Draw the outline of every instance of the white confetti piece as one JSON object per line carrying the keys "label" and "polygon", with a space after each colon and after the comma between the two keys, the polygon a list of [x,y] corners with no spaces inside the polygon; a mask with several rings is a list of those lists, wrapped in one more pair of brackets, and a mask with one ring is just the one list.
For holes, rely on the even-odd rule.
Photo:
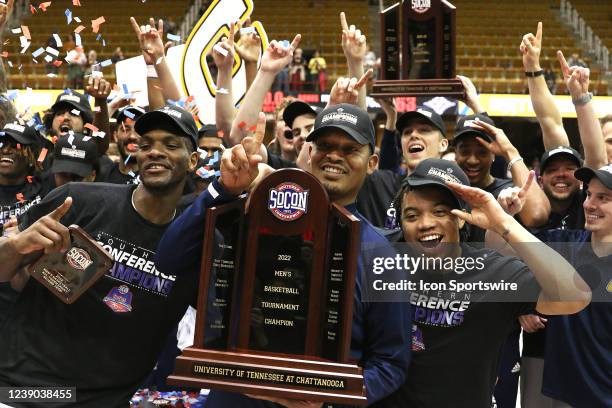
{"label": "white confetti piece", "polygon": [[170,39],[168,40],[179,42],[181,38],[180,36],[169,33],[167,35],[167,39]]}
{"label": "white confetti piece", "polygon": [[217,43],[213,48],[222,55],[225,56],[229,55],[228,54],[228,51],[224,48],[222,47],[220,43]]}
{"label": "white confetti piece", "polygon": [[81,47],[82,46],[82,42],[80,34],[75,33],[74,35],[75,39],[75,44],[77,47]]}
{"label": "white confetti piece", "polygon": [[49,55],[46,55],[44,59],[45,59],[45,61],[49,63],[53,61],[53,57]]}
{"label": "white confetti piece", "polygon": [[81,19],[78,17],[74,17],[75,22],[80,23],[81,23]]}
{"label": "white confetti piece", "polygon": [[110,59],[108,59],[103,61],[99,64],[103,67],[106,67],[112,65],[112,60]]}
{"label": "white confetti piece", "polygon": [[256,33],[256,31],[255,27],[245,27],[240,29],[240,34],[243,35],[251,33]]}
{"label": "white confetti piece", "polygon": [[218,94],[225,94],[225,95],[229,94],[229,91],[227,89],[223,88],[218,88],[216,92]]}
{"label": "white confetti piece", "polygon": [[59,51],[57,49],[47,46],[49,47],[46,47],[45,51],[50,54],[56,57],[59,56]]}
{"label": "white confetti piece", "polygon": [[41,47],[32,53],[32,55],[35,59],[36,58],[45,52],[45,49]]}
{"label": "white confetti piece", "polygon": [[18,34],[22,32],[21,28],[19,27],[17,28],[15,28],[10,31],[14,34]]}
{"label": "white confetti piece", "polygon": [[80,115],[80,111],[76,109],[72,109],[71,111],[71,115],[72,114],[76,116],[79,116]]}
{"label": "white confetti piece", "polygon": [[62,46],[62,42],[58,34],[54,33],[53,36],[54,39],[58,48],[61,48]]}

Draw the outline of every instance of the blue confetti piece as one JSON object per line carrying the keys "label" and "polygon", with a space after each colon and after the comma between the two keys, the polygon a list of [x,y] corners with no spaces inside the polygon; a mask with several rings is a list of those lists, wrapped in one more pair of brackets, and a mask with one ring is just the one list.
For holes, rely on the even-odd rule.
{"label": "blue confetti piece", "polygon": [[45,52],[45,49],[41,47],[40,48],[33,52],[32,55],[35,59],[36,58]]}
{"label": "blue confetti piece", "polygon": [[70,9],[66,9],[65,11],[65,15],[67,19],[67,24],[70,24],[72,21],[72,13]]}
{"label": "blue confetti piece", "polygon": [[135,114],[126,110],[124,110],[123,113],[125,116],[133,120],[134,120],[135,116]]}
{"label": "blue confetti piece", "polygon": [[122,84],[123,93],[125,94],[129,94],[129,92],[128,87],[126,83]]}
{"label": "blue confetti piece", "polygon": [[281,40],[279,44],[284,48],[288,48],[290,46],[290,42],[287,40],[283,40],[282,42]]}
{"label": "blue confetti piece", "polygon": [[131,154],[129,154],[124,162],[124,165],[128,166],[127,165],[128,163],[131,158]]}
{"label": "blue confetti piece", "polygon": [[99,64],[103,67],[106,67],[112,65],[112,60],[110,59],[108,59],[103,61]]}
{"label": "blue confetti piece", "polygon": [[27,123],[28,126],[34,126],[36,123],[33,117],[32,119],[30,119]]}
{"label": "blue confetti piece", "polygon": [[18,91],[16,90],[11,90],[13,91],[9,91],[7,95],[7,99],[10,101],[14,101],[18,96]]}
{"label": "blue confetti piece", "polygon": [[167,39],[170,39],[168,40],[179,42],[181,38],[180,36],[169,33],[167,35]]}
{"label": "blue confetti piece", "polygon": [[221,173],[220,174],[220,170],[218,170],[215,172],[215,176],[219,177]]}
{"label": "blue confetti piece", "polygon": [[39,124],[35,126],[35,128],[37,131],[42,129],[44,126],[43,124]]}
{"label": "blue confetti piece", "polygon": [[100,35],[99,33],[96,38],[96,41],[99,41],[102,37],[101,33]]}

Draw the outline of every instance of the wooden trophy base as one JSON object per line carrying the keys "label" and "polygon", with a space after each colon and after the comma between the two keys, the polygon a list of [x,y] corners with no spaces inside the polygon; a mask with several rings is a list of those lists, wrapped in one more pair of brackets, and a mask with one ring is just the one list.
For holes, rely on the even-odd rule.
{"label": "wooden trophy base", "polygon": [[362,369],[354,364],[345,364],[327,361],[315,361],[267,355],[260,355],[191,348],[186,348],[177,359],[174,374],[168,377],[168,383],[172,385],[186,385],[194,387],[218,389],[237,393],[320,402],[326,402],[353,405],[366,405],[366,399]]}
{"label": "wooden trophy base", "polygon": [[372,91],[369,96],[376,97],[415,96],[443,96],[452,97],[458,99],[462,99],[465,95],[463,84],[459,79],[422,79],[418,80],[380,80],[374,81]]}

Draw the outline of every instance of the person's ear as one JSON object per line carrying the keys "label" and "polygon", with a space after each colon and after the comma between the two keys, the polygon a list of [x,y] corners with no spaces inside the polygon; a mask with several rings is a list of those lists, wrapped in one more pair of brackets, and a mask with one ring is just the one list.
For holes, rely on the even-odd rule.
{"label": "person's ear", "polygon": [[446,152],[448,148],[448,139],[447,139],[444,137],[441,138],[439,145],[439,150],[440,156]]}
{"label": "person's ear", "polygon": [[368,162],[367,174],[369,175],[373,173],[377,168],[379,162],[379,158],[377,154],[373,153],[375,154],[370,155]]}
{"label": "person's ear", "polygon": [[197,152],[192,152],[189,157],[189,160],[188,173],[191,173],[195,171],[196,169],[199,157],[199,153],[196,151]]}

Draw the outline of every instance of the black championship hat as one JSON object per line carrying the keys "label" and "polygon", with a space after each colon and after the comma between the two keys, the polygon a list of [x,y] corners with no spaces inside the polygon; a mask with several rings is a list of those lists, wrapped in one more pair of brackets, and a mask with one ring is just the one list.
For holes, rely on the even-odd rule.
{"label": "black championship hat", "polygon": [[316,106],[312,106],[300,100],[296,100],[287,105],[283,112],[283,119],[285,123],[289,128],[293,128],[293,122],[297,117],[302,115],[309,114],[316,116],[322,110]]}
{"label": "black championship hat", "polygon": [[40,136],[36,130],[32,127],[27,125],[22,125],[15,121],[15,122],[6,123],[4,127],[0,132],[10,137],[20,144],[25,145],[31,145],[33,144],[40,145]]}
{"label": "black championship hat", "polygon": [[577,179],[582,181],[588,184],[592,178],[597,178],[607,189],[612,189],[612,164],[607,164],[609,165],[604,166],[597,170],[593,170],[587,167],[583,167],[575,171],[574,175]]}
{"label": "black championship hat", "polygon": [[136,121],[134,128],[139,135],[143,135],[148,131],[160,129],[174,129],[180,134],[188,138],[192,143],[194,151],[197,150],[198,142],[198,129],[192,114],[179,106],[171,105],[167,105],[159,109],[145,113]]}
{"label": "black championship hat", "polygon": [[469,179],[460,167],[455,162],[442,159],[429,158],[422,161],[418,164],[413,173],[412,173],[403,181],[412,187],[418,187],[432,185],[442,187],[451,193],[456,202],[456,208],[464,210],[469,208],[467,204],[459,197],[447,186],[447,182],[453,182],[467,186],[470,186]]}
{"label": "black championship hat", "polygon": [[338,129],[347,134],[359,143],[363,145],[369,145],[373,152],[375,148],[375,132],[373,124],[367,112],[354,105],[343,103],[325,109],[318,114],[316,118],[313,130],[306,139],[308,142],[313,141],[319,136],[330,129]]}
{"label": "black championship hat", "polygon": [[401,134],[406,126],[407,126],[408,122],[414,119],[424,119],[435,127],[441,132],[444,137],[446,137],[445,126],[444,122],[441,116],[432,109],[426,106],[418,105],[415,111],[409,111],[402,114],[398,119],[396,123],[396,128]]}
{"label": "black championship hat", "polygon": [[68,173],[75,174],[81,177],[86,177],[91,174],[98,157],[98,151],[96,142],[92,138],[81,133],[71,133],[66,136],[59,138],[56,143],[53,154],[54,159],[53,164],[51,169],[52,173]]}
{"label": "black championship hat", "polygon": [[554,158],[562,156],[566,157],[575,162],[579,168],[583,165],[583,161],[581,156],[579,152],[572,148],[567,146],[559,146],[552,149],[548,150],[541,156],[540,165],[540,172],[543,173],[546,167]]}
{"label": "black championship hat", "polygon": [[477,136],[488,142],[492,142],[493,138],[489,134],[482,130],[476,127],[471,126],[478,123],[476,119],[482,122],[495,126],[495,124],[489,116],[481,114],[476,114],[474,115],[468,115],[463,117],[458,121],[455,134],[453,141],[454,145],[457,141],[457,140],[468,135]]}
{"label": "black championship hat", "polygon": [[206,137],[213,137],[217,138],[218,136],[218,130],[215,124],[205,124],[199,129],[198,130],[198,136],[199,138]]}
{"label": "black championship hat", "polygon": [[93,123],[93,112],[87,96],[84,95],[72,90],[68,89],[57,97],[56,102],[52,105],[51,109],[54,115],[56,114],[58,110],[64,107],[75,109],[82,118],[85,123]]}

